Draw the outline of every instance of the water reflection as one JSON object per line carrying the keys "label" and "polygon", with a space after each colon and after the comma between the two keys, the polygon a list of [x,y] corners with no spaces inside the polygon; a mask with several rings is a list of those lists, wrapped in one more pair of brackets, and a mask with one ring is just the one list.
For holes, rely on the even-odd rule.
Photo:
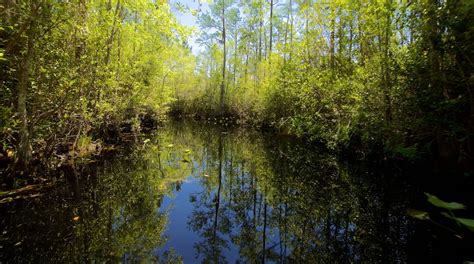
{"label": "water reflection", "polygon": [[0,206],[2,232],[0,261],[8,262],[67,263],[98,262],[219,263],[292,263],[405,262],[407,257],[404,248],[408,231],[404,202],[395,200],[381,187],[370,183],[364,175],[366,171],[349,169],[332,156],[316,150],[309,151],[306,145],[296,141],[245,130],[226,130],[218,127],[179,123],[169,125],[147,141],[143,138],[135,149],[127,154],[98,162],[91,166],[80,166],[64,168],[69,184],[60,184],[43,197]]}

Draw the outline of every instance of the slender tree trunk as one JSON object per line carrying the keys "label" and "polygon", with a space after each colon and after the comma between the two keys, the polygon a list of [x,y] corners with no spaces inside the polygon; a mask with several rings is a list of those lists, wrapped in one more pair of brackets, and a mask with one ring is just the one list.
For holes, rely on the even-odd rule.
{"label": "slender tree trunk", "polygon": [[272,48],[273,36],[273,12],[274,0],[271,0],[270,3],[270,28],[269,45],[269,53],[271,57]]}
{"label": "slender tree trunk", "polygon": [[292,56],[292,51],[293,51],[292,47],[293,41],[293,22],[292,7],[292,0],[289,1],[290,7],[290,15],[289,13],[290,21],[290,32],[289,30],[290,36],[290,45],[289,60],[291,60]]}
{"label": "slender tree trunk", "polygon": [[288,45],[287,45],[289,26],[289,16],[290,12],[289,9],[287,14],[285,26],[284,41],[284,53],[283,55],[284,59],[285,64],[287,59],[287,55]]}
{"label": "slender tree trunk", "polygon": [[238,32],[236,29],[235,37],[234,54],[234,59],[233,76],[233,86],[235,89],[236,85],[236,72],[238,57]]}
{"label": "slender tree trunk", "polygon": [[383,67],[384,69],[383,75],[384,77],[384,98],[386,106],[385,113],[385,119],[387,124],[391,123],[392,117],[392,111],[390,91],[391,89],[391,84],[389,64],[390,41],[391,29],[391,12],[392,0],[386,0],[386,13],[387,11],[386,17],[385,38],[384,42],[385,46]]}
{"label": "slender tree trunk", "polygon": [[216,241],[218,225],[218,216],[220,205],[220,198],[222,183],[222,174],[223,154],[223,147],[222,136],[223,135],[219,134],[219,142],[218,151],[219,165],[218,184],[218,188],[216,196],[215,211],[215,216],[213,230],[213,242],[215,243]]}
{"label": "slender tree trunk", "polygon": [[27,43],[26,52],[21,61],[19,73],[19,78],[17,88],[18,97],[17,106],[17,111],[19,115],[20,119],[20,131],[19,136],[20,138],[17,150],[17,163],[23,166],[28,164],[31,158],[31,150],[29,130],[27,111],[26,103],[27,97],[30,69],[30,65],[32,57],[33,45],[32,27],[34,22],[30,20],[30,24],[27,36]]}
{"label": "slender tree trunk", "polygon": [[117,22],[117,18],[119,13],[120,7],[120,0],[118,0],[115,9],[113,19],[113,23],[111,31],[109,36],[107,40],[106,47],[106,52],[105,63],[107,66],[110,62],[110,57],[113,41],[117,31],[117,25],[116,27]]}
{"label": "slender tree trunk", "polygon": [[259,30],[258,47],[258,61],[260,62],[262,58],[262,36],[263,22],[263,18],[262,13],[261,15],[259,10]]}
{"label": "slender tree trunk", "polygon": [[335,27],[336,21],[334,11],[332,6],[331,8],[330,14],[331,18],[330,27],[331,27],[330,36],[329,50],[330,56],[330,67],[333,71],[334,70],[335,62],[334,63],[335,51]]}
{"label": "slender tree trunk", "polygon": [[348,54],[349,60],[352,64],[352,54],[353,38],[353,19],[348,19],[350,20],[349,27],[349,49]]}
{"label": "slender tree trunk", "polygon": [[331,22],[330,43],[330,66],[332,79],[334,79],[335,63],[335,20],[334,11],[331,11],[331,17],[332,15]]}
{"label": "slender tree trunk", "polygon": [[342,17],[340,8],[338,11],[339,22],[338,33],[338,53],[339,57],[342,57],[344,48],[344,32],[345,24]]}
{"label": "slender tree trunk", "polygon": [[361,19],[359,14],[358,25],[358,35],[359,47],[360,59],[360,63],[362,66],[365,65],[365,51],[364,35],[362,30]]}
{"label": "slender tree trunk", "polygon": [[222,18],[221,16],[222,24],[222,30],[223,50],[223,60],[222,75],[222,79],[220,87],[220,111],[222,115],[224,113],[225,101],[224,103],[225,97],[225,87],[226,81],[225,83],[226,75],[226,38],[225,17],[225,5],[223,2],[222,11]]}
{"label": "slender tree trunk", "polygon": [[35,3],[30,3],[30,17],[27,22],[26,39],[26,51],[22,58],[20,63],[17,90],[18,97],[17,98],[17,110],[20,120],[19,142],[17,148],[17,156],[16,161],[17,165],[22,166],[28,165],[31,159],[31,150],[27,108],[26,104],[30,73],[30,66],[33,54],[33,40],[35,29],[35,19],[38,7]]}
{"label": "slender tree trunk", "polygon": [[[121,64],[122,48],[122,42],[121,37],[122,39],[122,35],[121,31],[118,32],[117,41],[117,63],[116,76],[116,80],[118,81],[120,77]],[[122,6],[120,12],[122,18],[123,12],[123,6]]]}
{"label": "slender tree trunk", "polygon": [[246,84],[247,81],[248,73],[248,69],[249,55],[250,51],[247,44],[246,49],[246,54],[245,65],[244,78]]}
{"label": "slender tree trunk", "polygon": [[267,220],[267,207],[266,196],[266,192],[265,190],[264,203],[264,218],[263,235],[262,252],[262,262],[263,264],[265,263],[266,253],[266,238]]}

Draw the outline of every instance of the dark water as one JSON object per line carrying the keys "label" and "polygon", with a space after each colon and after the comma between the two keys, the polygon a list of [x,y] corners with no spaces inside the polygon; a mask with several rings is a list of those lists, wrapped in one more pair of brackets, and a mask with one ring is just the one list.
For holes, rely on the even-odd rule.
{"label": "dark water", "polygon": [[[344,164],[335,157],[303,142],[246,130],[233,130],[203,125],[178,123],[168,125],[152,136],[144,136],[133,148],[86,166],[77,165],[60,180],[42,196],[0,205],[1,220],[0,263],[150,263],[301,263],[374,263],[437,262],[437,254],[429,226],[405,215],[411,199],[417,195],[415,189],[402,180],[361,166]],[[455,252],[447,251],[445,259],[455,258]]]}

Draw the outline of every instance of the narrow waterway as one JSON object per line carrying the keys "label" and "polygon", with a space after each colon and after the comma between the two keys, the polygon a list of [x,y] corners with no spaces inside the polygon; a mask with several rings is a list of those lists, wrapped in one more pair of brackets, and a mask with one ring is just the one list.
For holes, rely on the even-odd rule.
{"label": "narrow waterway", "polygon": [[252,130],[224,128],[213,125],[180,122],[167,124],[153,135],[144,135],[132,148],[127,148],[112,156],[84,165],[77,165],[43,195],[0,205],[1,234],[0,263],[101,263],[105,262],[146,263],[150,262],[169,263],[302,263],[398,263],[422,261],[434,257],[436,248],[428,231],[428,225],[407,216],[406,211],[410,204],[410,197],[417,196],[415,188],[393,175],[386,175],[379,170],[370,170],[360,165],[343,163],[338,158],[304,142],[271,134],[263,134]]}

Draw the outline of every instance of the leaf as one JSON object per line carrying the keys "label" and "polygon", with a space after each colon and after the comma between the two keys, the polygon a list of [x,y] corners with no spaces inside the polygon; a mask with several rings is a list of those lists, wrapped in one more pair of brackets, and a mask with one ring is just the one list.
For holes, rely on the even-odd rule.
{"label": "leaf", "polygon": [[448,210],[456,210],[465,209],[465,205],[459,203],[453,202],[446,202],[431,194],[427,193],[425,193],[430,203],[437,207],[444,208]]}
{"label": "leaf", "polygon": [[474,232],[474,219],[461,218],[455,217],[452,216],[447,213],[444,212],[441,214],[448,218],[452,219],[458,222],[458,223],[463,225],[469,229]]}
{"label": "leaf", "polygon": [[429,220],[429,214],[427,212],[414,209],[409,208],[408,210],[407,208],[407,214],[412,217],[417,219],[424,220]]}
{"label": "leaf", "polygon": [[469,229],[474,232],[474,219],[460,218],[455,218],[456,222],[457,221],[468,228]]}
{"label": "leaf", "polygon": [[190,149],[186,149],[185,151],[184,149],[184,153],[190,153],[192,151]]}
{"label": "leaf", "polygon": [[166,146],[170,148],[174,146],[173,144],[169,144],[170,145]]}

